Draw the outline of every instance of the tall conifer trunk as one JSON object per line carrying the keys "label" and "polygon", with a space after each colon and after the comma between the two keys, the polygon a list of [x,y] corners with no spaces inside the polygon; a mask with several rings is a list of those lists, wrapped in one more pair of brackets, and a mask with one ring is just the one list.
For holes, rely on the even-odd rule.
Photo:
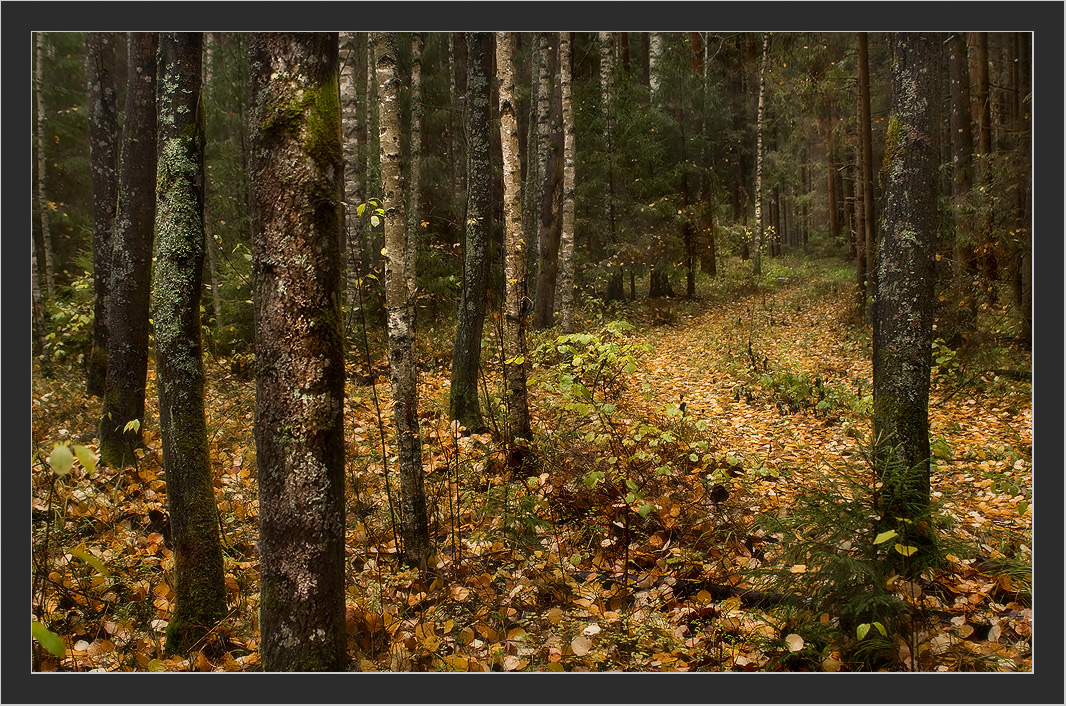
{"label": "tall conifer trunk", "polygon": [[564,161],[563,174],[562,217],[560,240],[560,272],[558,284],[561,316],[561,328],[564,333],[572,333],[574,328],[574,284],[575,264],[574,260],[575,242],[574,224],[575,218],[574,188],[575,184],[575,135],[572,98],[572,47],[571,32],[560,33],[559,57],[560,65],[561,104],[564,139],[563,156]]}
{"label": "tall conifer trunk", "polygon": [[131,33],[129,41],[129,70],[119,180],[119,193],[112,247],[107,368],[99,439],[101,460],[108,465],[119,466],[135,463],[134,449],[142,444],[149,340],[149,318],[152,247],[155,215],[156,151],[156,55],[158,36],[154,33]]}
{"label": "tall conifer trunk", "polygon": [[[873,182],[873,168],[870,105],[870,88],[867,33],[863,32],[858,35],[858,84],[859,90],[858,115],[861,152],[859,156],[861,167],[863,209],[864,239],[866,247],[866,264],[865,301],[870,302],[876,298],[876,221]],[[867,323],[872,324],[872,308],[864,305]]]}

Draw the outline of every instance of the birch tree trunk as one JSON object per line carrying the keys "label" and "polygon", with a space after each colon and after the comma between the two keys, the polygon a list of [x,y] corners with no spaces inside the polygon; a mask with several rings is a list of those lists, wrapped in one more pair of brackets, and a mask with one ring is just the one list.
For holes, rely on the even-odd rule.
{"label": "birch tree trunk", "polygon": [[661,85],[661,61],[663,53],[663,38],[662,33],[656,32],[649,33],[649,57],[648,70],[649,84],[653,105],[658,101]]}
{"label": "birch tree trunk", "polygon": [[155,216],[157,151],[156,86],[156,55],[158,38],[156,33],[130,33],[128,81],[122,142],[119,192],[112,246],[107,368],[99,438],[101,460],[109,466],[118,467],[136,462],[134,451],[142,442],[148,357],[151,268]]}
{"label": "birch tree trunk", "polygon": [[607,222],[607,242],[612,243],[616,242],[614,210],[614,166],[613,149],[615,64],[613,45],[613,38],[610,32],[599,32],[601,98],[606,144],[605,160],[607,165],[606,170],[607,190],[604,215]]}
{"label": "birch tree trunk", "polygon": [[763,33],[763,48],[760,69],[758,104],[756,128],[756,182],[755,215],[756,239],[753,257],[753,275],[758,276],[762,275],[761,258],[764,235],[762,206],[763,198],[763,129],[765,106],[765,77],[768,60],[769,33]]}
{"label": "birch tree trunk", "polygon": [[166,631],[166,649],[172,653],[184,652],[203,639],[226,614],[226,593],[218,516],[209,457],[204,404],[204,379],[201,338],[200,303],[205,245],[204,222],[204,151],[206,139],[202,97],[202,68],[203,36],[199,33],[169,33],[160,35],[159,148],[157,187],[157,245],[152,300],[156,350],[158,400],[164,471],[174,546],[176,580],[174,610]]}
{"label": "birch tree trunk", "polygon": [[343,671],[347,664],[345,622],[345,533],[343,412],[345,369],[341,318],[343,159],[336,33],[252,33],[248,57],[252,99],[250,130],[253,203],[252,254],[257,367],[254,429],[259,477],[259,504],[261,596],[260,609],[262,662],[266,671]]}
{"label": "birch tree trunk", "polygon": [[563,136],[561,130],[561,94],[551,77],[557,75],[558,61],[556,51],[557,39],[550,33],[542,33],[539,48],[542,68],[538,91],[538,107],[537,112],[539,172],[538,199],[535,222],[538,230],[538,268],[534,301],[533,327],[543,329],[552,325],[554,317],[556,284],[558,269],[560,214]]}
{"label": "birch tree trunk", "polygon": [[561,96],[561,108],[564,138],[563,157],[564,161],[563,176],[562,213],[560,240],[560,272],[558,285],[561,316],[561,326],[563,333],[572,333],[574,329],[575,227],[575,203],[574,199],[575,177],[575,134],[572,95],[572,45],[571,32],[560,32],[559,53]]}
{"label": "birch tree trunk", "polygon": [[36,131],[36,148],[37,172],[36,195],[38,203],[46,293],[51,300],[55,295],[54,271],[55,265],[51,237],[49,212],[50,208],[47,196],[46,182],[47,164],[47,141],[45,133],[46,115],[42,90],[45,83],[44,72],[45,59],[49,52],[45,44],[44,33],[35,32],[35,93],[37,118]]}
{"label": "birch tree trunk", "polygon": [[[881,233],[878,264],[880,288],[874,304],[873,371],[875,466],[883,485],[880,496],[885,499],[880,529],[898,531],[901,545],[919,548],[917,555],[908,558],[900,573],[920,570],[935,540],[928,522],[920,521],[930,504],[929,422],[928,408],[934,311],[934,259],[937,222],[937,143],[938,77],[936,68],[943,35],[931,33],[900,33],[895,37],[891,116],[887,130],[884,228]],[[889,552],[894,559],[901,560],[899,554]]]}
{"label": "birch tree trunk", "polygon": [[117,66],[116,46],[120,36],[116,33],[104,32],[88,32],[86,36],[86,67],[91,176],[93,195],[93,212],[92,216],[94,303],[93,340],[87,374],[87,394],[95,396],[102,396],[106,382],[108,329],[107,316],[110,286],[111,240],[117,202],[119,139],[116,78]]}
{"label": "birch tree trunk", "polygon": [[[205,240],[214,324],[215,331],[222,333],[222,304],[218,274],[218,255],[219,245],[215,240],[215,236],[213,228],[213,220],[208,206],[209,202],[205,193],[204,204],[204,220]],[[206,98],[213,82],[215,64],[219,42],[218,33],[210,32],[204,34],[203,85],[203,93]],[[205,190],[209,187],[205,179]]]}
{"label": "birch tree trunk", "polygon": [[373,32],[370,39],[374,49],[380,111],[380,152],[385,232],[385,283],[390,374],[401,483],[401,529],[405,561],[423,569],[431,551],[424,491],[420,433],[417,412],[417,370],[414,358],[414,296],[413,257],[414,245],[409,237],[401,159],[400,81],[397,64],[398,34]]}
{"label": "birch tree trunk", "polygon": [[414,323],[417,291],[415,278],[421,214],[420,207],[422,123],[424,110],[422,100],[421,73],[422,69],[421,58],[423,47],[423,35],[417,32],[412,34],[411,47],[412,58],[410,81],[411,108],[409,144],[409,170],[406,185],[408,202],[407,211],[407,230],[405,248],[405,269],[408,292],[409,320]]}
{"label": "birch tree trunk", "polygon": [[457,317],[450,387],[450,416],[472,432],[481,432],[485,427],[480,410],[477,385],[484,321],[488,296],[489,249],[492,226],[492,171],[490,157],[490,79],[492,75],[493,38],[490,33],[467,33],[467,92],[465,124],[467,149],[467,204],[466,208],[462,299]]}
{"label": "birch tree trunk", "polygon": [[504,185],[505,249],[505,307],[504,374],[507,391],[508,422],[506,440],[509,451],[508,466],[521,466],[527,454],[527,443],[531,436],[526,379],[526,323],[528,312],[527,282],[528,238],[523,228],[521,167],[519,155],[519,135],[514,92],[515,82],[515,70],[513,58],[514,38],[512,33],[496,33],[497,73],[500,79],[499,99]]}
{"label": "birch tree trunk", "polygon": [[360,143],[361,107],[358,88],[365,82],[365,52],[360,45],[358,33],[342,31],[339,35],[340,47],[340,87],[344,157],[344,190],[346,237],[345,242],[346,258],[346,298],[349,306],[354,306],[358,296],[358,276],[361,269],[361,249],[360,240],[362,219],[355,217],[356,208],[365,201],[363,185],[364,170],[360,162],[361,147]]}

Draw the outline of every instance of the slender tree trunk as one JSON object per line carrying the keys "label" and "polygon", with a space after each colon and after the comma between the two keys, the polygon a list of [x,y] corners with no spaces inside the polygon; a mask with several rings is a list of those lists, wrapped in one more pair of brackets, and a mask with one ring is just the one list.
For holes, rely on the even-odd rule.
{"label": "slender tree trunk", "polygon": [[345,621],[345,530],[343,410],[345,374],[341,320],[343,185],[343,157],[339,87],[338,37],[336,33],[253,33],[250,40],[249,58],[252,93],[250,165],[253,190],[253,274],[257,367],[255,437],[259,475],[261,655],[266,671],[343,671],[347,663]]}
{"label": "slender tree trunk", "polygon": [[949,57],[950,121],[952,168],[952,190],[954,230],[954,260],[953,277],[959,300],[959,333],[974,331],[976,327],[977,301],[972,284],[976,271],[976,261],[973,249],[975,232],[972,196],[973,184],[973,168],[972,159],[974,148],[971,125],[969,69],[966,35],[957,32],[948,43]]}
{"label": "slender tree trunk", "polygon": [[93,195],[93,264],[94,300],[93,345],[87,372],[87,394],[95,396],[102,396],[106,380],[108,328],[107,315],[110,282],[111,238],[117,201],[119,140],[116,79],[117,65],[116,47],[118,40],[118,33],[102,32],[88,32],[86,36],[86,73],[88,96],[90,159]]}
{"label": "slender tree trunk", "polygon": [[756,129],[756,180],[755,215],[756,239],[753,260],[753,275],[758,276],[762,275],[761,258],[764,235],[762,216],[763,188],[763,126],[765,106],[765,77],[768,60],[769,33],[764,33],[762,58],[760,66],[760,72]]}
{"label": "slender tree trunk", "polygon": [[201,84],[203,39],[200,33],[168,33],[160,36],[159,144],[157,220],[158,232],[152,302],[156,349],[159,414],[165,478],[175,556],[176,581],[174,610],[165,635],[168,652],[179,653],[194,647],[226,614],[226,596],[218,516],[209,457],[204,404],[204,380],[201,339],[200,300],[205,244],[203,216],[205,125]]}
{"label": "slender tree trunk", "polygon": [[1015,226],[1017,245],[1017,253],[1015,281],[1015,301],[1020,313],[1023,340],[1030,347],[1032,340],[1032,250],[1031,209],[1032,199],[1031,166],[1032,162],[1031,145],[1031,127],[1030,110],[1032,97],[1031,78],[1031,36],[1027,33],[1018,33],[1018,71],[1016,123],[1018,165],[1016,171],[1018,181],[1015,188],[1016,207]]}
{"label": "slender tree trunk", "polygon": [[[846,230],[849,244],[849,258],[858,258],[858,249],[859,245],[858,240],[854,214],[855,212],[855,198],[853,180],[846,175],[841,181],[843,182],[843,226]],[[865,273],[863,272],[861,276],[861,281],[865,281]],[[863,261],[865,264],[865,250],[863,250]]]}
{"label": "slender tree trunk", "polygon": [[[873,180],[872,135],[871,129],[868,48],[867,33],[863,32],[858,34],[858,43],[859,129],[862,153],[860,154],[863,198],[866,257],[867,266],[866,271],[865,296],[867,302],[875,300],[877,286],[876,247],[876,221]],[[872,325],[872,307],[865,307],[867,323]]]}
{"label": "slender tree trunk", "polygon": [[993,235],[992,177],[991,173],[992,153],[992,133],[990,103],[987,32],[971,32],[969,36],[971,84],[973,101],[972,106],[974,121],[978,128],[979,138],[977,148],[980,156],[977,173],[981,196],[978,238],[981,246],[979,260],[986,287],[986,298],[989,303],[996,302],[996,284],[998,272]]}
{"label": "slender tree trunk", "polygon": [[649,33],[648,83],[652,98],[653,104],[657,101],[661,86],[661,62],[663,54],[664,45],[664,41],[662,33],[656,32]]}
{"label": "slender tree trunk", "polygon": [[[875,305],[873,356],[875,467],[883,484],[881,494],[885,501],[881,527],[898,531],[901,545],[928,549],[935,540],[927,522],[902,523],[901,518],[920,520],[930,504],[930,458],[928,407],[934,311],[934,259],[937,218],[936,204],[938,81],[936,66],[943,36],[931,33],[901,33],[896,36],[892,91],[892,113],[889,123],[886,150],[886,202],[878,261],[880,287]],[[902,563],[901,572],[918,571],[931,557],[923,551],[903,563],[901,555],[890,551],[890,555]]]}
{"label": "slender tree trunk", "polygon": [[606,144],[606,171],[607,191],[605,201],[605,219],[607,223],[607,242],[616,243],[615,216],[614,154],[614,138],[615,61],[612,36],[610,32],[599,32],[601,99],[603,113]]}
{"label": "slender tree trunk", "polygon": [[493,48],[494,40],[490,33],[467,33],[468,59],[465,125],[466,129],[467,181],[468,185],[465,224],[464,265],[462,299],[457,317],[450,389],[450,416],[472,432],[481,432],[485,427],[480,410],[478,395],[478,375],[480,364],[481,344],[488,294],[489,251],[492,226],[492,172],[490,156],[490,101]]}
{"label": "slender tree trunk", "polygon": [[36,192],[39,216],[46,290],[49,299],[53,299],[55,295],[54,271],[55,267],[49,216],[50,207],[46,189],[47,141],[45,133],[46,114],[43,97],[43,88],[45,84],[44,70],[45,60],[50,53],[45,44],[44,32],[35,32],[35,94],[37,119],[36,128],[36,147],[37,175]]}
{"label": "slender tree trunk", "polygon": [[562,218],[560,240],[560,272],[558,285],[563,333],[572,333],[574,329],[575,221],[574,189],[575,185],[575,132],[572,99],[572,48],[571,33],[563,31],[560,35],[559,51],[562,119],[564,137],[563,158],[564,162],[563,173]]}
{"label": "slender tree trunk", "polygon": [[[207,193],[209,187],[205,179],[204,218],[205,240],[214,324],[217,333],[222,333],[222,304],[218,271],[218,256],[219,244],[215,241],[215,237]],[[203,93],[206,98],[212,84],[219,40],[218,33],[210,32],[205,34],[204,39]]]}
{"label": "slender tree trunk", "polygon": [[865,191],[862,185],[861,144],[857,144],[855,152],[856,159],[854,169],[856,177],[853,184],[854,196],[853,202],[854,206],[853,214],[855,229],[856,263],[856,300],[858,312],[861,320],[865,322],[867,310],[866,283],[870,276],[870,269],[874,264],[867,259],[870,248],[866,242],[868,232],[865,223]]}
{"label": "slender tree trunk", "polygon": [[521,166],[519,159],[519,134],[514,93],[515,71],[513,58],[514,38],[512,33],[496,33],[497,74],[500,78],[499,97],[502,153],[503,157],[505,235],[505,307],[504,374],[507,390],[508,423],[506,440],[510,455],[507,464],[513,467],[522,465],[527,453],[531,432],[526,381],[526,324],[528,313],[527,281],[526,277],[529,245],[528,235],[523,231]]}
{"label": "slender tree trunk", "polygon": [[45,351],[46,334],[43,316],[43,307],[39,279],[36,252],[36,243],[31,233],[31,289],[33,333],[33,356],[43,355]]}
{"label": "slender tree trunk", "polygon": [[414,358],[415,318],[414,264],[415,246],[409,234],[401,160],[400,78],[397,62],[399,34],[373,32],[370,37],[374,47],[381,123],[380,143],[383,202],[385,214],[385,284],[390,373],[401,482],[402,532],[405,559],[409,564],[423,568],[431,552],[423,478],[420,432],[418,418],[417,369]]}
{"label": "slender tree trunk", "polygon": [[109,326],[107,371],[99,436],[101,461],[113,467],[136,463],[134,449],[142,444],[149,340],[149,319],[152,247],[155,216],[156,148],[156,54],[158,38],[156,33],[131,33],[129,43],[129,67],[119,180],[119,196],[112,242],[110,301],[107,319]]}
{"label": "slender tree trunk", "polygon": [[562,170],[563,166],[563,136],[561,128],[561,90],[557,83],[552,88],[550,77],[558,74],[558,58],[555,50],[550,48],[551,43],[557,44],[557,38],[547,33],[543,43],[545,58],[541,61],[545,68],[540,89],[543,93],[538,108],[539,155],[541,172],[539,205],[537,210],[538,242],[538,268],[533,321],[534,328],[543,329],[552,325],[554,318],[556,285],[558,270]]}
{"label": "slender tree trunk", "polygon": [[643,86],[651,87],[650,66],[650,57],[651,53],[650,48],[650,32],[641,32],[641,60],[642,80]]}
{"label": "slender tree trunk", "polygon": [[405,270],[408,293],[409,319],[413,323],[415,319],[416,289],[416,271],[419,237],[418,233],[421,228],[421,185],[422,123],[424,110],[422,96],[422,54],[424,43],[422,33],[414,32],[411,39],[410,100],[410,123],[408,171],[406,182],[407,202],[407,231],[405,243]]}
{"label": "slender tree trunk", "polygon": [[344,189],[346,238],[344,243],[346,254],[346,298],[349,306],[354,306],[358,298],[358,282],[362,263],[360,241],[362,219],[355,217],[356,208],[365,201],[363,185],[364,172],[360,158],[362,150],[360,130],[363,109],[359,97],[359,87],[365,84],[366,54],[359,41],[359,32],[343,32],[339,34],[340,48],[340,88],[344,153]]}

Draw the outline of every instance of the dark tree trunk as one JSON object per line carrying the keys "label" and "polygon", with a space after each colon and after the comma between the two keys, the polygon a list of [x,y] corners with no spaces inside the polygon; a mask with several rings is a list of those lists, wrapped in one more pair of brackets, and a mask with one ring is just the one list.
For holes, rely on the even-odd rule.
{"label": "dark tree trunk", "polygon": [[[847,236],[849,251],[848,255],[849,259],[856,259],[858,256],[858,241],[854,217],[855,199],[853,181],[850,176],[846,176],[841,180],[843,183],[843,228],[847,231]],[[865,278],[865,272],[861,277]],[[863,259],[865,262],[865,255]]]}
{"label": "dark tree trunk", "polygon": [[1017,33],[1018,49],[1017,55],[1018,71],[1016,90],[1015,128],[1017,136],[1016,158],[1018,162],[1016,169],[1017,181],[1015,188],[1016,260],[1014,278],[1014,293],[1022,324],[1022,336],[1026,345],[1031,346],[1032,328],[1032,304],[1031,209],[1032,199],[1031,166],[1032,162],[1030,109],[1031,103],[1031,36],[1027,33]]}
{"label": "dark tree trunk", "polygon": [[152,309],[155,332],[158,398],[163,459],[176,569],[175,607],[166,632],[167,651],[180,654],[199,642],[226,614],[226,595],[218,516],[209,457],[204,405],[204,380],[201,338],[200,301],[205,250],[204,223],[204,168],[205,124],[201,91],[203,37],[198,33],[166,34],[159,36],[159,144],[157,219],[158,231]]}
{"label": "dark tree trunk", "polygon": [[152,247],[155,214],[156,152],[156,65],[157,33],[131,33],[129,43],[129,70],[122,144],[119,193],[112,247],[110,302],[108,312],[108,342],[107,371],[99,436],[101,461],[113,467],[136,463],[134,449],[142,444],[141,426],[144,418],[149,339],[149,318]]}
{"label": "dark tree trunk", "polygon": [[487,286],[490,242],[492,226],[492,174],[490,156],[490,85],[494,40],[490,33],[467,33],[468,61],[466,103],[467,197],[462,300],[457,318],[451,377],[450,416],[471,431],[480,432],[484,427],[479,405],[477,387],[482,335],[488,295]]}
{"label": "dark tree trunk", "polygon": [[862,186],[861,145],[857,145],[855,170],[856,177],[854,185],[854,212],[856,255],[857,308],[861,319],[865,322],[867,311],[867,281],[871,274],[870,270],[874,264],[867,259],[871,248],[866,241],[868,233],[865,224],[865,195]]}
{"label": "dark tree trunk", "polygon": [[621,269],[613,269],[609,278],[605,297],[605,301],[609,302],[616,301],[625,301],[624,278],[624,274]]}
{"label": "dark tree trunk", "polygon": [[670,283],[667,270],[662,263],[656,263],[652,268],[650,273],[649,298],[670,297],[674,297],[674,292]]}
{"label": "dark tree trunk", "polygon": [[976,259],[974,253],[975,226],[972,198],[973,180],[972,158],[974,150],[971,122],[970,81],[966,34],[956,33],[948,43],[949,61],[950,116],[954,237],[954,260],[953,277],[958,299],[956,333],[960,335],[976,330],[977,301],[972,284],[976,270]]}
{"label": "dark tree trunk", "polygon": [[108,32],[88,32],[86,36],[86,68],[90,155],[93,197],[93,211],[92,218],[94,302],[93,338],[87,373],[87,394],[95,396],[103,395],[106,380],[108,335],[107,310],[109,300],[112,230],[114,225],[118,186],[119,131],[116,81],[118,33]]}
{"label": "dark tree trunk", "polygon": [[338,35],[334,33],[252,33],[249,53],[252,105],[250,130],[253,198],[253,283],[257,363],[255,428],[259,489],[262,661],[266,671],[343,671],[346,665],[344,533],[345,529],[343,408],[345,379],[341,317],[343,159],[338,74]]}
{"label": "dark tree trunk", "polygon": [[978,220],[980,248],[979,261],[986,289],[986,299],[991,303],[996,302],[996,281],[998,277],[998,268],[993,237],[992,176],[991,172],[992,148],[991,103],[989,81],[987,32],[971,32],[969,36],[972,106],[974,122],[978,128],[978,140],[977,149],[980,155],[977,177],[981,188],[980,216]]}
{"label": "dark tree trunk", "polygon": [[829,229],[831,240],[837,242],[840,236],[840,228],[839,207],[837,201],[838,183],[839,177],[834,144],[831,138],[827,150],[827,190]]}
{"label": "dark tree trunk", "polygon": [[650,32],[641,32],[641,79],[643,85],[650,88]]}
{"label": "dark tree trunk", "polygon": [[923,551],[904,562],[900,553],[889,554],[901,563],[901,573],[921,568],[935,539],[927,522],[904,523],[901,518],[920,520],[930,504],[930,456],[928,406],[934,302],[934,259],[937,218],[936,190],[939,83],[935,69],[943,35],[928,33],[903,33],[896,35],[892,90],[892,108],[886,147],[886,202],[878,265],[881,285],[875,304],[873,352],[875,467],[884,485],[880,492],[884,502],[880,528],[897,530],[902,546],[914,546]]}

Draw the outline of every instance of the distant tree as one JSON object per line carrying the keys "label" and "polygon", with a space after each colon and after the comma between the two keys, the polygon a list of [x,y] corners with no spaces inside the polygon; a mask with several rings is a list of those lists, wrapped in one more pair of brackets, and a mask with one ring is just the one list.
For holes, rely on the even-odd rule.
{"label": "distant tree", "polygon": [[526,322],[528,317],[527,274],[529,239],[523,227],[521,166],[519,152],[519,137],[515,93],[514,36],[511,32],[496,33],[497,74],[500,80],[499,89],[500,125],[503,161],[505,233],[505,296],[504,375],[506,387],[508,418],[506,439],[509,451],[508,465],[520,466],[527,455],[527,443],[531,436],[526,373]]}
{"label": "distant tree", "polygon": [[535,328],[543,329],[553,325],[556,288],[559,264],[561,192],[563,165],[563,135],[561,123],[561,87],[550,78],[558,74],[558,40],[554,33],[541,33],[537,50],[541,55],[542,76],[538,90],[537,122],[539,174],[535,223],[538,247],[537,270],[533,324]]}
{"label": "distant tree", "polygon": [[575,178],[575,130],[572,99],[572,49],[571,32],[560,33],[559,54],[561,97],[561,111],[564,137],[563,158],[564,163],[562,199],[562,214],[560,238],[558,295],[560,302],[561,326],[563,333],[572,333],[574,329],[574,287],[575,265],[574,257],[575,241],[575,204],[574,200]]}
{"label": "distant tree", "polygon": [[972,290],[972,282],[977,270],[973,244],[976,229],[972,197],[973,183],[973,161],[974,146],[972,133],[969,65],[966,33],[955,33],[948,42],[949,64],[950,117],[952,181],[951,195],[954,232],[954,264],[952,273],[958,301],[958,333],[972,333],[976,326],[977,298]]}
{"label": "distant tree", "polygon": [[46,291],[50,299],[55,296],[55,282],[54,271],[55,267],[51,231],[49,225],[49,202],[46,185],[47,164],[46,113],[44,100],[45,76],[45,62],[50,50],[43,32],[35,32],[35,61],[34,88],[36,115],[35,137],[36,141],[36,161],[37,175],[35,193],[42,243],[43,267],[45,274]]}
{"label": "distant tree", "polygon": [[417,411],[417,369],[414,356],[415,259],[417,244],[410,231],[406,211],[406,191],[401,162],[401,143],[400,80],[398,64],[399,33],[373,33],[369,37],[374,49],[381,125],[380,150],[386,267],[385,286],[390,376],[401,482],[403,556],[411,565],[424,567],[431,551],[423,479],[420,432]]}
{"label": "distant tree", "polygon": [[155,275],[152,290],[160,430],[176,571],[174,611],[167,628],[166,640],[168,652],[182,652],[196,645],[226,614],[226,596],[218,516],[209,456],[205,416],[200,305],[205,250],[204,219],[204,108],[202,100],[202,64],[203,36],[199,33],[164,33],[159,39],[159,156],[158,161]]}
{"label": "distant tree", "polygon": [[142,444],[149,340],[149,319],[151,267],[156,198],[155,189],[157,160],[156,79],[156,56],[158,37],[156,33],[131,33],[129,39],[129,68],[119,176],[119,192],[112,246],[110,297],[107,319],[108,325],[107,371],[99,436],[101,461],[113,467],[135,463],[134,449]]}
{"label": "distant tree", "polygon": [[892,106],[887,135],[885,167],[886,178],[884,221],[879,244],[878,272],[880,285],[874,307],[873,355],[873,419],[875,467],[883,483],[880,495],[885,500],[881,527],[899,532],[901,545],[918,547],[923,554],[906,562],[906,566],[921,566],[935,540],[927,522],[917,521],[929,509],[930,497],[929,394],[934,301],[934,258],[937,224],[938,109],[939,105],[937,59],[943,37],[933,33],[898,33],[894,40],[894,65],[892,75]]}
{"label": "distant tree", "polygon": [[267,671],[342,671],[346,665],[345,600],[345,538],[343,409],[345,376],[341,316],[343,160],[338,73],[338,38],[336,33],[252,33],[248,58],[252,92],[250,174],[253,202],[252,255],[257,375],[254,431],[259,481],[261,655]]}
{"label": "distant tree", "polygon": [[861,167],[861,179],[863,210],[864,243],[866,247],[866,279],[862,310],[866,313],[867,321],[872,323],[872,310],[865,303],[876,299],[876,223],[873,182],[873,168],[870,102],[870,86],[867,32],[859,32],[858,38],[858,125],[859,143],[861,150],[858,156]]}
{"label": "distant tree", "polygon": [[977,149],[978,155],[976,175],[981,196],[980,201],[977,238],[980,248],[978,259],[984,279],[986,301],[992,303],[996,301],[996,283],[998,271],[993,234],[993,222],[992,149],[991,99],[989,79],[988,36],[986,32],[970,32],[969,37],[969,51],[972,116],[978,132]]}
{"label": "distant tree", "polygon": [[764,237],[763,216],[763,163],[764,159],[763,140],[766,85],[766,74],[770,42],[769,33],[763,33],[762,59],[760,65],[758,103],[756,126],[756,184],[755,207],[755,220],[756,236],[753,259],[753,272],[757,277],[762,275],[761,258]]}
{"label": "distant tree", "polygon": [[109,299],[112,231],[114,225],[118,186],[118,158],[120,153],[116,80],[117,65],[116,48],[121,35],[111,32],[88,32],[86,36],[86,72],[88,96],[90,158],[93,198],[92,237],[94,296],[93,343],[87,370],[87,393],[98,397],[103,394],[107,369],[107,311]]}
{"label": "distant tree", "polygon": [[450,387],[450,416],[471,431],[481,431],[484,425],[479,405],[477,388],[482,336],[487,300],[490,236],[492,229],[492,174],[490,156],[490,101],[493,52],[493,36],[488,33],[467,33],[467,82],[465,120],[467,203],[466,207],[462,296],[457,318]]}

